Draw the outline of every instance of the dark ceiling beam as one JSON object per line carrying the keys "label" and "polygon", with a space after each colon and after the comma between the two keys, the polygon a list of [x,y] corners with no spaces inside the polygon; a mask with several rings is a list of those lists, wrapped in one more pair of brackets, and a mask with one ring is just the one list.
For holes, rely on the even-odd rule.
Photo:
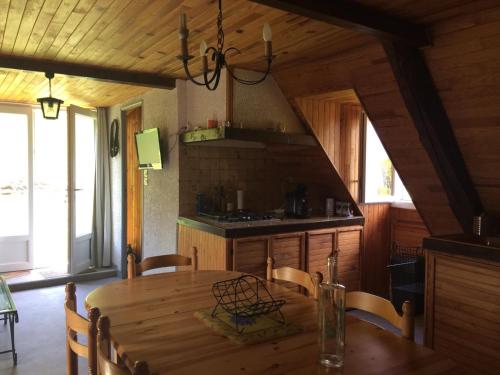
{"label": "dark ceiling beam", "polygon": [[452,210],[460,223],[465,233],[471,233],[473,216],[483,213],[484,209],[469,173],[457,142],[449,119],[437,91],[422,54],[418,49],[395,42],[385,42],[383,45],[407,108],[418,132],[423,146],[425,148],[446,193]]}
{"label": "dark ceiling beam", "polygon": [[390,40],[397,41],[417,47],[425,46],[430,44],[430,40],[424,27],[386,14],[379,11],[348,0],[250,0],[250,1],[278,9],[335,25],[344,28],[371,35],[382,40]]}
{"label": "dark ceiling beam", "polygon": [[0,55],[0,67],[5,68],[41,72],[50,72],[56,74],[89,78],[101,81],[142,86],[156,88],[171,89],[175,88],[175,78],[158,74],[132,71],[115,69],[96,66],[65,62],[48,60],[37,59],[26,57],[7,55]]}

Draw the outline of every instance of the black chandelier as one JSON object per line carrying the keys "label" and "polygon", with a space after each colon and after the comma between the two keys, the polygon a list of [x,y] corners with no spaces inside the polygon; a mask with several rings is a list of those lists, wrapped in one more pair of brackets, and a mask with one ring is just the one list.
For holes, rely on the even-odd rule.
{"label": "black chandelier", "polygon": [[46,119],[57,119],[59,114],[60,107],[65,101],[52,97],[51,84],[51,79],[54,78],[54,74],[50,72],[44,74],[46,78],[49,79],[49,96],[40,98],[37,99],[41,106],[43,117]]}
{"label": "black chandelier", "polygon": [[[272,32],[269,24],[265,23],[263,27],[263,37],[265,44],[265,56],[267,63],[267,67],[262,77],[256,80],[249,80],[238,78],[227,64],[226,56],[233,52],[237,54],[241,53],[239,49],[232,47],[224,50],[224,32],[222,26],[222,9],[221,0],[218,0],[217,35],[217,47],[208,47],[204,39],[200,44],[200,55],[202,59],[203,82],[198,81],[189,73],[188,63],[194,56],[188,54],[188,42],[189,30],[187,29],[186,14],[181,11],[180,20],[179,37],[181,41],[181,55],[176,57],[183,62],[184,69],[187,76],[194,84],[201,86],[205,86],[212,91],[216,89],[219,83],[222,68],[226,68],[232,78],[240,83],[248,85],[254,85],[263,82],[270,72],[273,58],[272,53]],[[210,75],[209,73],[208,60],[208,54],[211,53],[211,59],[215,65]]]}

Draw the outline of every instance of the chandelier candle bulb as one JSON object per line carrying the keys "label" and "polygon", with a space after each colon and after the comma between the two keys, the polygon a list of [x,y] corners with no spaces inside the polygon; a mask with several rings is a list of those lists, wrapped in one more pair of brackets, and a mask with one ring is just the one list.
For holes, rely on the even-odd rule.
{"label": "chandelier candle bulb", "polygon": [[263,26],[263,40],[266,42],[271,42],[272,40],[272,30],[270,25],[266,22]]}
{"label": "chandelier candle bulb", "polygon": [[200,56],[202,57],[207,55],[207,48],[208,48],[207,44],[205,40],[201,40],[203,41],[200,44]]}

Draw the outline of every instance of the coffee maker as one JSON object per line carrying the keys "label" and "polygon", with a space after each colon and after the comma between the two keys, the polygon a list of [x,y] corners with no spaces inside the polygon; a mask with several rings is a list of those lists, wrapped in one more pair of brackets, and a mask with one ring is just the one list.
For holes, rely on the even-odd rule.
{"label": "coffee maker", "polygon": [[298,218],[307,218],[309,215],[309,211],[307,195],[307,189],[305,185],[299,184],[294,191],[286,193],[285,212],[286,217]]}

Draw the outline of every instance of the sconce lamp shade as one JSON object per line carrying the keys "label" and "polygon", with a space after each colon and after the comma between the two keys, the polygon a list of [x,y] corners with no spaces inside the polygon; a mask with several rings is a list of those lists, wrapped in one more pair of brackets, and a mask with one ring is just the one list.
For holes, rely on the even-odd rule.
{"label": "sconce lamp shade", "polygon": [[41,98],[36,99],[40,104],[42,109],[43,117],[46,119],[57,119],[58,117],[61,104],[65,102],[64,101],[56,98],[50,97],[45,97]]}

